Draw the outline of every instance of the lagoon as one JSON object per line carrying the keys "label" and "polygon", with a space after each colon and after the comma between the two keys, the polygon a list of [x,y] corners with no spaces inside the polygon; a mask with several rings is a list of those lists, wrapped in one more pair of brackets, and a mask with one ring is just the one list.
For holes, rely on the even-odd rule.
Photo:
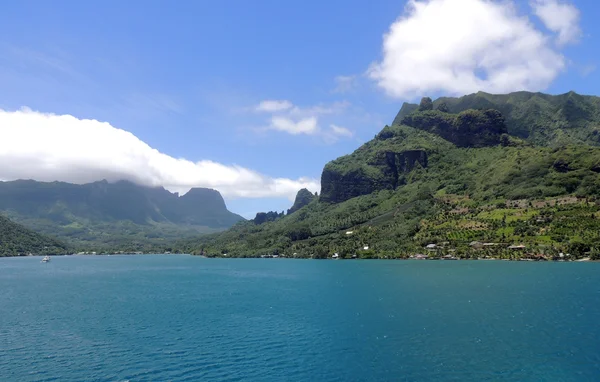
{"label": "lagoon", "polygon": [[231,381],[378,381],[382,380],[433,381],[498,380],[509,381],[593,381],[600,375],[600,263],[547,263],[486,261],[322,261],[274,259],[210,259],[181,255],[145,255],[137,256],[80,256],[56,257],[44,264],[37,258],[0,258],[0,381],[187,381],[208,380]]}

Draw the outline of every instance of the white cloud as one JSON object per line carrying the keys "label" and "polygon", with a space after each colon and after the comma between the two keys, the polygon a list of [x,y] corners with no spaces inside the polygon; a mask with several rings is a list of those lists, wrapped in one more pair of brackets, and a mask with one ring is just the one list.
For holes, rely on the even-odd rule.
{"label": "white cloud", "polygon": [[552,31],[558,33],[557,43],[563,44],[576,42],[582,34],[579,25],[579,20],[580,14],[578,9],[573,5],[564,1],[552,0],[532,0],[530,4],[535,15],[539,17],[547,28]]}
{"label": "white cloud", "polygon": [[353,134],[347,129],[336,126],[337,130],[331,128],[327,130],[322,129],[319,125],[319,119],[323,117],[340,114],[350,106],[350,103],[346,101],[340,101],[329,104],[319,104],[307,107],[300,107],[295,105],[288,101],[277,101],[267,100],[259,103],[253,110],[269,111],[271,116],[267,126],[255,130],[258,131],[273,130],[287,133],[293,135],[308,135],[320,137],[326,142],[333,143],[343,136],[348,138]]}
{"label": "white cloud", "polygon": [[6,165],[0,167],[0,180],[29,179],[52,181],[57,180],[80,184],[105,179],[112,181],[124,179],[148,186],[162,186],[172,191],[186,192],[192,187],[209,187],[219,190],[225,197],[236,198],[286,197],[292,200],[299,189],[306,188],[314,192],[319,190],[319,183],[316,179],[300,178],[295,180],[283,178],[272,178],[238,165],[226,165],[207,160],[196,162],[169,156],[151,147],[129,132],[113,127],[109,123],[77,118],[70,115],[46,114],[25,109],[18,111],[5,111],[0,109],[0,161]]}
{"label": "white cloud", "polygon": [[292,119],[280,116],[273,116],[271,120],[271,124],[268,128],[275,130],[286,132],[293,135],[304,134],[310,135],[318,133],[318,122],[316,117],[312,117],[303,119],[296,121],[292,120]]}
{"label": "white cloud", "polygon": [[275,112],[287,110],[293,107],[292,103],[286,100],[264,100],[258,104],[255,108],[256,111],[263,112]]}
{"label": "white cloud", "polygon": [[331,130],[334,135],[339,136],[352,137],[353,135],[352,131],[344,127],[338,126],[334,124],[331,124],[330,127]]}
{"label": "white cloud", "polygon": [[462,94],[483,90],[488,92],[501,93],[519,90],[541,90],[547,87],[565,67],[565,59],[550,42],[550,37],[537,29],[526,16],[519,15],[512,1],[497,2],[488,0],[409,0],[403,15],[393,23],[383,39],[383,57],[381,61],[372,64],[367,73],[388,94],[395,97],[412,99],[435,92]]}

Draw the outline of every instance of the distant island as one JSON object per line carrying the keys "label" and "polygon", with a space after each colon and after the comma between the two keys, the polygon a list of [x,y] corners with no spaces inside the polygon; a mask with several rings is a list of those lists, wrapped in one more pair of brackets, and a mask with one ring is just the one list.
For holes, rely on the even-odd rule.
{"label": "distant island", "polygon": [[[326,164],[322,173],[320,194],[301,189],[294,203],[287,212],[260,212],[251,220],[245,220],[227,210],[221,196],[215,190],[197,189],[181,197],[162,189],[149,189],[126,182],[100,182],[84,186],[26,181],[0,183],[0,212],[27,228],[42,233],[39,243],[56,236],[69,250],[102,253],[187,253],[212,257],[262,257],[360,259],[493,259],[559,260],[600,259],[600,98],[571,92],[560,95],[524,92],[496,95],[481,92],[458,98],[422,99],[420,104],[404,104],[391,125],[385,127],[371,140],[352,153]],[[43,247],[62,249],[61,243]]]}

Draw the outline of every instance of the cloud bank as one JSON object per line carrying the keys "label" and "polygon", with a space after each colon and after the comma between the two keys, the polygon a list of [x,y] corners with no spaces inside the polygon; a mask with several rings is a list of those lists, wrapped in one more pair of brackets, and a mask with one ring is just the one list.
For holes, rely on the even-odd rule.
{"label": "cloud bank", "polygon": [[[373,63],[367,73],[389,96],[412,99],[435,92],[441,92],[457,95],[483,90],[494,93],[502,93],[519,90],[544,90],[566,66],[565,59],[553,42],[553,36],[537,29],[527,16],[520,15],[512,1],[471,0],[409,0],[403,15],[393,23],[383,38],[383,56],[381,61]],[[549,30],[557,34],[556,41],[562,44],[573,42],[579,34],[578,20],[580,14],[572,5],[554,0],[531,0],[532,9]]]}
{"label": "cloud bank", "polygon": [[317,180],[308,178],[290,179],[269,177],[252,170],[236,165],[226,165],[207,160],[196,162],[169,156],[151,147],[129,132],[113,127],[109,123],[77,118],[70,115],[54,115],[24,109],[17,111],[5,111],[0,109],[0,160],[4,165],[0,167],[0,180],[31,179],[42,181],[62,181],[81,184],[106,179],[110,181],[127,180],[146,186],[162,186],[171,191],[186,192],[193,187],[207,187],[219,190],[226,198],[239,198],[286,197],[292,200],[299,189],[306,188],[314,192],[321,188]]}

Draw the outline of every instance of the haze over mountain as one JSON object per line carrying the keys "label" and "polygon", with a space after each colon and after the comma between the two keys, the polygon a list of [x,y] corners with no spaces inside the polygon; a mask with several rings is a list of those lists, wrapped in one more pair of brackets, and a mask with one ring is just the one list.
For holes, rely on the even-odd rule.
{"label": "haze over mountain", "polygon": [[9,182],[0,182],[0,212],[20,223],[44,233],[58,236],[80,245],[98,245],[103,244],[117,246],[130,242],[153,243],[183,236],[226,229],[244,218],[227,210],[224,200],[217,190],[202,188],[194,188],[182,196],[168,191],[161,187],[153,188],[139,186],[127,181],[120,181],[113,183],[102,181],[81,185],[58,182],[46,183],[29,180],[20,180]]}

